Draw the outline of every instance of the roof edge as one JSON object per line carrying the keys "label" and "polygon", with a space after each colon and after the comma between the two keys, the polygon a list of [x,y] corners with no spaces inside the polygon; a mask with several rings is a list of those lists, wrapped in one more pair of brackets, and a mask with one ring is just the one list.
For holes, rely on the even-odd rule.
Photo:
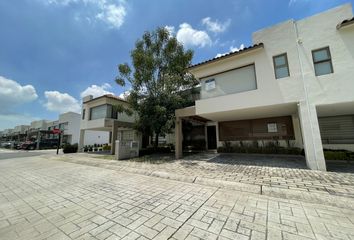
{"label": "roof edge", "polygon": [[89,100],[84,102],[83,103],[85,104],[89,102],[90,102],[103,98],[108,98],[116,100],[127,103],[127,101],[119,97],[112,94],[106,94],[101,96],[100,96]]}
{"label": "roof edge", "polygon": [[342,21],[342,22],[337,25],[337,29],[340,29],[349,25],[354,24],[354,17],[350,19],[346,19]]}
{"label": "roof edge", "polygon": [[215,57],[211,59],[205,61],[192,65],[187,68],[188,70],[207,64],[212,63],[217,61],[222,60],[238,55],[252,51],[264,47],[264,45],[263,43],[259,43],[245,48],[239,51],[231,52],[219,57]]}

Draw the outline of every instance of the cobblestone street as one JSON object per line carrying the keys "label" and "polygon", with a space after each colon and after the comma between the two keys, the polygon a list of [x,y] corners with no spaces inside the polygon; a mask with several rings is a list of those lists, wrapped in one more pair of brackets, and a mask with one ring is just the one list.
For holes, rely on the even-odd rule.
{"label": "cobblestone street", "polygon": [[[323,239],[354,239],[354,210],[350,208],[332,206],[318,203],[266,196],[258,193],[244,192],[204,185],[164,179],[103,168],[65,162],[48,160],[48,157],[28,157],[24,159],[1,160],[0,165],[0,239],[160,239]],[[348,197],[348,201],[353,201]]]}

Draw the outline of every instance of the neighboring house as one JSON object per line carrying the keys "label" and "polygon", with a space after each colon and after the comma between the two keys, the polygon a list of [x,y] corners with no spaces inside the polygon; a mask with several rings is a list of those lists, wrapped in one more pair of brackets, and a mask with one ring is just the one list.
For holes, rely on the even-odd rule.
{"label": "neighboring house", "polygon": [[182,119],[196,120],[205,125],[207,148],[215,148],[222,145],[223,141],[230,141],[237,145],[242,141],[258,141],[260,145],[269,140],[278,140],[282,146],[292,146],[304,148],[308,168],[326,171],[323,148],[342,149],[354,150],[354,22],[351,4],[346,4],[314,16],[297,21],[291,20],[263,29],[253,33],[253,46],[190,66],[189,71],[201,82],[201,89],[200,100],[195,101],[195,106],[183,109],[176,110],[176,158],[180,158],[182,154]]}
{"label": "neighboring house", "polygon": [[28,129],[29,131],[30,126],[28,125],[18,125],[17,127],[16,125],[13,131],[13,136],[15,140],[21,142],[26,140],[27,134]]}
{"label": "neighboring house", "polygon": [[78,144],[79,140],[79,132],[80,127],[81,115],[77,113],[71,112],[67,112],[62,114],[61,115],[60,113],[58,122],[59,124],[58,128],[62,131],[61,139],[61,143],[76,144]]}
{"label": "neighboring house", "polygon": [[[58,139],[58,134],[52,134],[51,132],[55,129],[59,129],[59,121],[57,120],[53,120],[55,121],[47,121],[46,126],[47,133],[43,136],[42,137],[42,138],[49,139]],[[45,133],[44,131],[43,133]]]}
{"label": "neighboring house", "polygon": [[107,133],[108,137],[107,141],[104,143],[109,143],[111,146],[111,153],[114,154],[115,152],[115,140],[119,139],[122,140],[129,140],[140,141],[140,135],[133,130],[132,127],[135,120],[135,115],[129,116],[125,113],[118,113],[114,106],[121,105],[127,106],[129,104],[127,102],[113,95],[108,94],[95,98],[90,95],[83,98],[82,111],[82,118],[80,126],[80,132],[79,149],[82,150],[85,145],[89,145],[85,141],[87,132],[97,131],[101,133],[103,131]]}
{"label": "neighboring house", "polygon": [[12,140],[12,134],[14,130],[15,129],[4,129],[2,133],[2,141],[8,141]]}

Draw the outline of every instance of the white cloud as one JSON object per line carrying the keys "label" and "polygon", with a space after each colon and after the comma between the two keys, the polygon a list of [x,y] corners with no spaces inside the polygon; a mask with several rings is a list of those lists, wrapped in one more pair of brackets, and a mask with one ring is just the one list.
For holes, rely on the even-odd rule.
{"label": "white cloud", "polygon": [[109,5],[104,5],[101,12],[96,15],[96,18],[101,20],[105,22],[113,28],[120,28],[123,23],[124,23],[124,19],[126,15],[126,11],[124,6],[121,4],[119,5],[111,4]]}
{"label": "white cloud", "polygon": [[231,20],[229,19],[223,23],[219,22],[218,20],[212,21],[210,17],[205,17],[207,18],[202,19],[202,24],[206,26],[207,30],[212,32],[215,33],[220,33],[225,31],[229,26],[231,22]]}
{"label": "white cloud", "polygon": [[237,52],[244,49],[245,48],[244,44],[241,44],[240,47],[237,47],[231,46],[230,49],[231,52]]}
{"label": "white cloud", "polygon": [[82,98],[89,95],[93,95],[94,98],[107,94],[113,94],[113,93],[109,91],[107,91],[113,87],[110,84],[106,83],[104,83],[104,84],[100,86],[96,85],[92,85],[84,90],[85,91],[81,92],[80,97]]}
{"label": "white cloud", "polygon": [[21,86],[20,84],[13,80],[0,76],[0,112],[4,112],[7,108],[8,109],[13,107],[13,105],[17,105],[33,101],[38,98],[38,96],[35,89],[32,85],[27,85]]}
{"label": "white cloud", "polygon": [[123,92],[118,96],[121,98],[125,100],[126,100],[129,95],[130,95],[130,91],[128,90]]}
{"label": "white cloud", "polygon": [[187,46],[196,46],[201,47],[210,46],[212,45],[212,41],[207,32],[199,30],[193,29],[191,25],[187,23],[182,23],[179,27],[179,29],[176,35],[177,40]]}
{"label": "white cloud", "polygon": [[125,0],[39,0],[48,5],[59,5],[64,7],[75,4],[80,4],[88,8],[81,14],[76,13],[74,18],[77,22],[82,19],[88,22],[94,22],[96,19],[105,23],[111,28],[119,29],[123,25],[126,15],[126,5]]}
{"label": "white cloud", "polygon": [[236,52],[237,52],[244,49],[245,48],[244,44],[241,44],[240,47],[236,47],[232,46],[229,48],[229,52],[223,53],[219,53],[215,56],[216,58],[221,57],[231,52],[231,53]]}
{"label": "white cloud", "polygon": [[289,7],[298,3],[307,3],[310,1],[308,0],[289,0],[289,5],[288,3]]}
{"label": "white cloud", "polygon": [[45,106],[47,110],[56,112],[61,113],[67,112],[69,111],[76,112],[80,112],[81,108],[79,103],[77,99],[66,93],[61,93],[57,91],[45,91],[45,96],[48,102],[44,103],[44,107]]}

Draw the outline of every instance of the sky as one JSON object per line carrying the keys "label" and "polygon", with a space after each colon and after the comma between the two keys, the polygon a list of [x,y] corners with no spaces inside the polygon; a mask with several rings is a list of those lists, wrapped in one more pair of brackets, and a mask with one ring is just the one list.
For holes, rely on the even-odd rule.
{"label": "sky", "polygon": [[354,0],[188,0],[40,0],[0,0],[0,130],[14,127],[21,124],[28,124],[32,121],[42,119],[53,120],[58,119],[58,114],[69,111],[80,112],[82,97],[90,94],[96,97],[108,93],[122,96],[130,87],[122,88],[113,81],[118,74],[117,65],[123,63],[130,63],[130,53],[136,41],[146,31],[151,31],[159,27],[166,27],[186,48],[194,51],[193,63],[197,63],[231,51],[236,51],[252,44],[252,32],[291,19],[298,20],[348,2],[354,4]]}

